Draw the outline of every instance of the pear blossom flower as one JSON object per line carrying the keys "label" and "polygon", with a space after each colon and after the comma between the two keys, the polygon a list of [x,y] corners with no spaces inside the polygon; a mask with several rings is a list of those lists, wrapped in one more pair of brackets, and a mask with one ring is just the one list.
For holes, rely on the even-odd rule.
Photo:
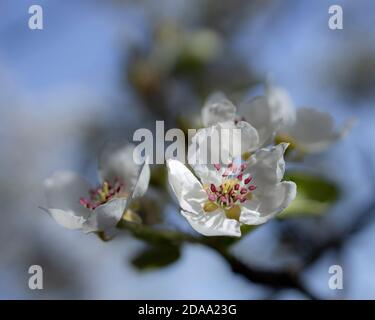
{"label": "pear blossom flower", "polygon": [[103,152],[99,160],[99,175],[100,185],[94,188],[90,186],[89,182],[82,177],[75,173],[70,171],[59,171],[55,173],[45,181],[44,185],[47,198],[48,207],[45,209],[56,222],[62,226],[69,229],[81,230],[85,233],[96,232],[102,231],[106,234],[112,234],[116,225],[121,219],[135,221],[137,216],[133,211],[127,210],[133,198],[141,197],[147,190],[150,177],[150,170],[147,163],[141,166],[136,164],[133,160],[134,145],[129,144],[120,148],[107,147],[107,152]]}
{"label": "pear blossom flower", "polygon": [[204,106],[202,112],[202,117],[204,125],[212,125],[218,122],[229,121],[235,121],[238,119],[249,122],[258,132],[260,145],[268,145],[274,137],[276,143],[283,142],[289,142],[291,150],[295,150],[298,155],[321,152],[328,148],[332,143],[344,137],[354,124],[354,120],[349,120],[339,129],[335,128],[333,119],[330,114],[310,108],[300,108],[296,109],[289,95],[286,90],[280,87],[267,84],[264,96],[259,96],[252,99],[241,102],[238,107],[238,116],[236,107],[222,94],[217,93],[210,97]]}
{"label": "pear blossom flower", "polygon": [[259,136],[257,130],[247,122],[243,121],[228,121],[224,122],[220,122],[207,128],[200,128],[192,138],[188,148],[188,160],[189,164],[194,165],[195,171],[205,171],[209,166],[206,165],[209,163],[216,163],[227,164],[234,159],[250,153],[258,149],[259,143]]}
{"label": "pear blossom flower", "polygon": [[281,181],[285,170],[284,153],[288,145],[285,142],[274,147],[261,149],[255,152],[247,161],[243,161],[241,157],[234,158],[227,165],[219,164],[208,165],[200,164],[193,167],[194,173],[178,160],[169,159],[167,162],[169,182],[181,208],[181,213],[187,220],[193,229],[206,236],[226,236],[241,237],[241,224],[254,225],[263,224],[286,208],[296,196],[296,186],[294,182],[286,181]]}
{"label": "pear blossom flower", "polygon": [[257,111],[259,110],[255,117],[248,118],[237,114],[237,107],[221,92],[214,92],[206,101],[202,109],[202,121],[205,128],[225,122],[233,122],[236,124],[239,122],[248,122],[252,127],[256,129],[258,137],[257,138],[258,147],[264,146],[273,136],[278,128],[280,127],[283,115],[289,112],[286,110],[280,110],[277,108],[266,108],[262,106],[267,104],[265,97],[257,97],[253,102],[257,107]]}

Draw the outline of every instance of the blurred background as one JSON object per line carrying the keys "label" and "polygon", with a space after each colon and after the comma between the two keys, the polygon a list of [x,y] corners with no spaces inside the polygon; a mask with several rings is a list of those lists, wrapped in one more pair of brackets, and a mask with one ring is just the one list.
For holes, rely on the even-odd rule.
{"label": "blurred background", "polygon": [[[253,283],[234,273],[221,257],[208,248],[197,245],[184,245],[179,260],[163,268],[152,270],[141,270],[131,263],[145,244],[127,235],[121,235],[109,242],[101,242],[97,236],[63,229],[37,207],[45,205],[42,181],[58,169],[76,170],[96,184],[97,153],[102,143],[113,138],[132,139],[133,132],[140,127],[154,129],[156,120],[166,120],[166,127],[193,127],[200,115],[200,109],[207,95],[215,90],[222,90],[234,99],[261,90],[261,84],[268,77],[289,91],[296,105],[312,107],[332,113],[338,125],[353,115],[359,122],[347,137],[322,154],[307,157],[300,166],[330,182],[339,195],[320,213],[269,222],[248,235],[230,249],[244,262],[261,269],[273,270],[296,269],[311,292],[323,299],[375,299],[375,278],[372,273],[375,266],[375,225],[374,221],[375,163],[375,97],[373,88],[375,84],[375,2],[370,0],[267,1],[161,0],[157,1],[35,0],[0,0],[0,220],[0,299],[7,299],[255,299],[306,299],[299,291]],[[144,214],[148,224],[174,224],[189,230],[187,223],[180,218],[173,200],[160,191],[163,180],[163,167],[155,167],[153,171],[152,185],[144,204]],[[35,264],[42,265],[44,273],[44,290],[28,289],[28,267]],[[334,4],[342,5],[344,15],[344,30],[328,29],[328,7]],[[44,30],[28,29],[28,8],[35,3],[43,7]],[[329,266],[340,264],[344,272],[344,290],[329,290]]]}

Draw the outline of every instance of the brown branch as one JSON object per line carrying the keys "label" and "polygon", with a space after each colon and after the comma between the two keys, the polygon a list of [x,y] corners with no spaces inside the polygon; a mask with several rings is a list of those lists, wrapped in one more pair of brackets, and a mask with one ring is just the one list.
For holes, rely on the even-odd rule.
{"label": "brown branch", "polygon": [[365,227],[369,225],[375,217],[375,201],[371,201],[366,207],[361,210],[361,211],[350,225],[341,232],[333,236],[322,243],[316,246],[309,255],[309,256],[305,258],[302,268],[309,266],[318,260],[323,254],[329,250],[334,249],[338,250],[342,248],[347,242],[353,236],[359,232]]}
{"label": "brown branch", "polygon": [[[320,258],[323,254],[329,250],[333,249],[340,250],[348,241],[353,236],[357,234],[361,231],[367,226],[372,223],[375,217],[375,199],[374,199],[361,209],[354,219],[344,230],[337,234],[333,234],[330,238],[316,246],[309,255],[309,256],[304,259],[304,263],[302,268],[306,268],[308,266],[312,264]],[[368,152],[362,148],[358,150],[361,154],[363,168],[368,168],[367,172],[369,180],[372,190],[375,191],[375,169],[373,165],[373,161]]]}
{"label": "brown branch", "polygon": [[118,227],[122,229],[126,229],[132,233],[137,238],[147,242],[163,244],[163,243],[176,244],[181,245],[185,243],[189,243],[203,245],[217,252],[229,265],[232,271],[237,274],[241,275],[246,279],[254,283],[265,285],[277,289],[295,289],[301,292],[311,299],[318,299],[310,292],[304,287],[299,278],[297,273],[287,270],[281,271],[265,270],[251,267],[240,260],[228,251],[228,247],[220,245],[215,241],[213,241],[208,237],[198,237],[178,231],[164,230],[156,229],[148,226],[135,224],[121,221]]}
{"label": "brown branch", "polygon": [[234,255],[226,250],[217,247],[209,246],[221,255],[230,266],[233,272],[241,275],[251,282],[259,284],[266,285],[275,289],[295,289],[301,292],[309,298],[313,300],[319,299],[304,286],[299,278],[298,273],[294,272],[291,270],[280,270],[282,271],[267,270],[251,267],[240,260]]}
{"label": "brown branch", "polygon": [[275,289],[294,289],[299,291],[311,299],[319,299],[315,295],[308,290],[302,283],[298,275],[305,269],[320,258],[324,253],[331,249],[340,249],[350,237],[360,231],[375,217],[374,213],[375,209],[375,201],[373,201],[360,212],[354,222],[340,234],[332,237],[315,248],[304,260],[304,262],[299,270],[282,270],[278,271],[272,270],[266,270],[250,266],[246,264],[229,252],[227,247],[218,245],[218,243],[206,237],[198,237],[178,231],[162,230],[142,225],[138,225],[122,221],[119,225],[120,228],[127,229],[136,237],[147,242],[158,243],[169,243],[178,244],[189,243],[203,245],[212,249],[220,255],[230,267],[233,272],[254,283],[265,285]]}

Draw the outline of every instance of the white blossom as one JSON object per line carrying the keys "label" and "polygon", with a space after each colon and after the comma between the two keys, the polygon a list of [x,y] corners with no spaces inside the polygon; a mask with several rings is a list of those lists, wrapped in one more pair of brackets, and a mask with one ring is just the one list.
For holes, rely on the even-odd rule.
{"label": "white blossom", "polygon": [[112,233],[116,225],[122,217],[134,217],[134,214],[126,214],[127,209],[133,198],[142,196],[147,190],[150,177],[150,169],[147,163],[141,166],[136,164],[133,158],[134,146],[129,144],[120,148],[108,148],[104,151],[99,159],[99,176],[100,184],[98,187],[92,188],[87,180],[75,173],[70,171],[59,171],[53,174],[50,178],[46,179],[44,183],[48,207],[45,209],[58,224],[69,229],[74,229],[81,230],[86,233],[92,232],[103,231],[106,233]]}
{"label": "white blossom", "polygon": [[167,162],[169,182],[181,208],[181,213],[196,231],[206,236],[241,236],[240,224],[255,225],[264,223],[285,209],[296,196],[296,184],[288,181],[282,181],[285,169],[285,164],[283,156],[288,144],[283,143],[271,148],[264,148],[257,151],[246,161],[242,161],[240,157],[234,158],[226,165],[217,164],[193,166],[197,177],[182,163],[176,160],[171,160]]}
{"label": "white blossom", "polygon": [[221,93],[216,93],[208,99],[202,110],[202,119],[205,126],[217,124],[218,122],[231,121],[236,122],[239,120],[248,122],[257,130],[259,138],[259,145],[263,146],[271,143],[274,137],[276,142],[288,142],[290,145],[290,149],[296,150],[299,155],[324,151],[335,141],[345,136],[354,124],[354,120],[348,120],[341,128],[336,129],[331,115],[311,108],[300,108],[296,109],[287,91],[280,87],[267,84],[264,96],[259,96],[250,100],[246,100],[240,103],[238,109]]}

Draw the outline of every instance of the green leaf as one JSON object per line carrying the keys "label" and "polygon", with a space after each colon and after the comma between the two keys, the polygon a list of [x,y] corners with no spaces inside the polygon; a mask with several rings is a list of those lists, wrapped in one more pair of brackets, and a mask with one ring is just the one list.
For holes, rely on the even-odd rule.
{"label": "green leaf", "polygon": [[281,218],[300,217],[311,216],[319,216],[327,212],[338,199],[340,195],[340,191],[337,185],[323,177],[301,172],[290,172],[285,175],[284,179],[294,181],[297,185],[297,195],[295,199],[288,208],[283,211],[278,217]]}
{"label": "green leaf", "polygon": [[196,243],[199,239],[189,235],[176,231],[168,230],[164,230],[150,226],[128,222],[122,219],[117,225],[117,228],[127,230],[136,238],[145,242],[151,245],[179,245],[184,242]]}
{"label": "green leaf", "polygon": [[153,166],[151,171],[150,184],[150,185],[154,186],[158,188],[163,188],[166,186],[167,180],[167,172],[166,167],[162,166]]}
{"label": "green leaf", "polygon": [[167,266],[177,261],[180,257],[180,247],[176,245],[161,245],[159,246],[151,246],[147,248],[140,253],[131,261],[132,265],[136,267],[138,270],[145,271],[151,270]]}

